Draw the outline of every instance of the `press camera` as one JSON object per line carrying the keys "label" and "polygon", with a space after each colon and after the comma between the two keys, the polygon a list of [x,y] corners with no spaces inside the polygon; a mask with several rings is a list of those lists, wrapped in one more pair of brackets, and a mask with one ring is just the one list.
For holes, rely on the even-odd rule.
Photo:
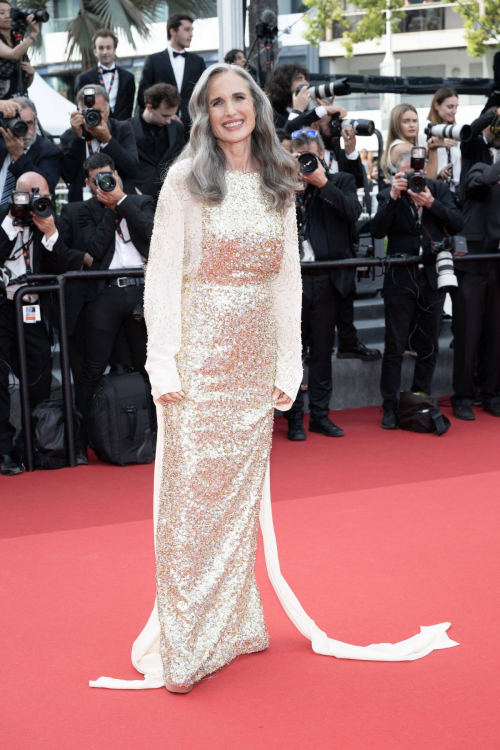
{"label": "press camera", "polygon": [[28,24],[27,20],[28,16],[33,15],[36,22],[41,23],[48,22],[50,18],[49,13],[45,10],[13,8],[10,9],[11,23],[11,29],[14,35],[20,36],[24,35]]}
{"label": "press camera", "polygon": [[348,81],[350,80],[346,77],[333,81],[320,84],[313,86],[307,86],[307,84],[303,84],[298,87],[295,92],[297,94],[306,86],[310,95],[313,100],[322,99],[328,99],[334,96],[344,96],[351,93],[351,89]]}
{"label": "press camera", "polygon": [[424,191],[426,187],[425,169],[426,163],[426,147],[413,147],[411,153],[411,166],[414,172],[403,175],[408,182],[408,189],[415,193],[420,193]]}
{"label": "press camera", "polygon": [[303,174],[311,174],[318,168],[319,160],[317,156],[312,152],[302,152],[297,158],[299,165],[299,171]]}
{"label": "press camera", "polygon": [[96,96],[95,87],[91,86],[83,88],[83,101],[85,108],[82,112],[86,125],[91,128],[98,127],[102,121],[102,117],[101,113],[94,109]]}
{"label": "press camera", "polygon": [[100,172],[94,177],[93,182],[95,185],[105,192],[111,192],[115,189],[116,185],[116,179],[112,172],[106,171],[108,172]]}
{"label": "press camera", "polygon": [[338,114],[337,114],[332,117],[330,125],[331,131],[331,135],[334,137],[340,137],[345,129],[352,129],[357,136],[372,136],[375,130],[375,124],[373,121],[362,119],[350,119],[346,118],[341,120]]}
{"label": "press camera", "polygon": [[52,196],[39,195],[39,188],[32,188],[32,192],[22,191],[13,191],[10,204],[10,213],[13,218],[13,224],[16,226],[33,226],[33,221],[31,213],[33,213],[41,218],[46,218],[52,215],[55,211]]}
{"label": "press camera", "polygon": [[28,130],[28,125],[19,116],[19,112],[16,108],[16,116],[11,118],[5,118],[0,112],[0,126],[6,130],[10,130],[12,134],[18,137],[23,137],[27,134]]}
{"label": "press camera", "polygon": [[447,138],[466,143],[472,139],[473,133],[470,125],[443,124],[429,123],[424,130],[425,135],[429,138],[434,136],[440,138]]}
{"label": "press camera", "polygon": [[437,282],[438,289],[458,286],[458,282],[454,271],[453,256],[459,257],[468,254],[466,237],[457,235],[453,237],[445,237],[442,242],[434,242],[431,246],[432,251],[436,256],[436,262],[435,266],[438,277]]}

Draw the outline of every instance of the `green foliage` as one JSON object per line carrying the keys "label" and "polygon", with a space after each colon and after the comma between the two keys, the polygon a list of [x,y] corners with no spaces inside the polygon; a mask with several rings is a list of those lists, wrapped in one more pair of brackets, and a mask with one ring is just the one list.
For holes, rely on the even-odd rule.
{"label": "green foliage", "polygon": [[[332,27],[333,22],[337,22],[338,27],[342,30],[342,42],[346,50],[346,57],[353,56],[353,44],[382,37],[385,31],[387,1],[383,0],[365,0],[359,4],[340,0],[304,0],[304,4],[310,9],[316,9],[316,15],[305,19],[307,40],[316,47],[324,37],[326,29]],[[467,42],[467,52],[473,57],[480,57],[484,54],[488,40],[495,36],[500,36],[500,0],[484,0],[484,15],[480,13],[480,3],[476,0],[461,0],[461,4],[453,9],[464,18],[465,37]],[[397,19],[403,17],[405,13],[397,11],[405,5],[404,0],[390,0],[389,6],[393,13],[393,32],[399,32]],[[355,24],[342,14],[348,9],[353,10],[366,11]]]}
{"label": "green foliage", "polygon": [[473,57],[481,57],[484,53],[486,49],[488,40],[500,34],[500,0],[485,0],[484,7],[484,15],[480,13],[480,4],[475,0],[461,0],[461,5],[457,6],[454,10],[464,18],[465,36],[467,43],[467,50],[469,55]]}
{"label": "green foliage", "polygon": [[[304,4],[310,9],[316,9],[316,15],[305,18],[306,28],[306,39],[312,44],[317,46],[324,37],[326,27],[330,29],[334,21],[342,31],[342,43],[346,50],[346,57],[351,57],[353,53],[353,45],[363,41],[379,38],[385,33],[386,25],[386,9],[388,8],[393,11],[392,16],[394,20],[392,25],[394,33],[399,30],[397,20],[402,14],[397,12],[404,4],[404,0],[390,0],[388,5],[387,0],[365,0],[361,3],[351,3],[347,4],[346,0],[304,0]],[[350,16],[343,15],[348,7],[349,11],[358,10],[365,12],[356,21]]]}
{"label": "green foliage", "polygon": [[[127,40],[136,49],[133,29],[144,39],[148,38],[150,34],[149,26],[155,22],[159,9],[165,5],[165,0],[79,0],[80,9],[77,15],[68,25],[68,42],[67,49],[68,59],[81,56],[83,70],[90,68],[95,64],[95,59],[92,46],[92,37],[96,30],[103,27],[107,27],[124,34]],[[196,17],[213,7],[213,2],[209,0],[183,0],[182,9]],[[46,4],[44,0],[17,0],[16,6],[27,8],[46,9]],[[41,40],[44,32],[44,24],[40,24],[42,32],[38,38]]]}

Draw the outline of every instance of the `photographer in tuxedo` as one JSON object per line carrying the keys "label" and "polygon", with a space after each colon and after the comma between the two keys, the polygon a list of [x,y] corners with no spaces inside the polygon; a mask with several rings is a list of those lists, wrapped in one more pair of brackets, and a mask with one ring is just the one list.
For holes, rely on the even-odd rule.
{"label": "photographer in tuxedo", "polygon": [[[87,184],[93,197],[81,205],[80,218],[83,248],[93,258],[92,269],[141,268],[148,256],[154,217],[154,201],[150,196],[128,195],[124,192],[121,181],[112,159],[106,154],[101,152],[93,155],[86,160],[84,166]],[[120,328],[123,324],[131,351],[134,369],[147,377],[144,366],[146,359],[146,330],[143,313],[144,278],[121,278],[88,282],[84,314],[85,318],[85,346],[86,358],[76,395],[77,406],[82,415],[86,431],[94,391],[109,362],[111,353]],[[108,183],[112,175],[116,184],[112,190]]]}
{"label": "photographer in tuxedo", "polygon": [[[63,133],[60,140],[63,154],[61,170],[63,179],[69,184],[68,198],[70,202],[83,200],[85,188],[88,193],[84,166],[85,159],[96,153],[105,152],[112,159],[123,182],[125,192],[134,193],[134,181],[139,165],[137,147],[132,126],[129,121],[119,121],[110,117],[109,95],[102,86],[83,87],[77,94],[78,110],[72,112],[70,119],[71,127]],[[83,112],[86,108],[84,99],[89,88],[95,91],[95,104],[92,108],[94,115],[100,115],[102,121],[95,127],[90,127],[85,121]]]}
{"label": "photographer in tuxedo", "polygon": [[[325,147],[324,161],[330,174],[344,172],[353,176],[356,182],[356,188],[364,188],[367,194],[368,179],[357,148],[355,131],[351,128],[342,129],[342,136],[336,135],[332,132],[332,117],[328,115],[323,117],[311,127],[320,131]],[[377,349],[370,349],[359,340],[356,328],[354,324],[354,303],[356,291],[355,279],[348,295],[343,299],[337,322],[338,340],[339,344],[336,358],[343,359],[359,359],[367,361],[374,361],[380,358],[382,353]],[[341,137],[345,147],[341,148]]]}
{"label": "photographer in tuxedo", "polygon": [[75,88],[75,94],[85,85],[100,85],[105,89],[109,97],[110,111],[111,117],[117,120],[127,120],[132,116],[135,93],[135,79],[133,74],[116,64],[116,51],[118,43],[118,38],[111,29],[103,28],[97,30],[92,39],[94,54],[98,61],[97,66],[80,74],[76,79]]}
{"label": "photographer in tuxedo", "polygon": [[[422,264],[417,266],[388,267],[385,273],[383,291],[385,318],[385,343],[380,384],[384,410],[382,425],[383,429],[396,429],[403,355],[409,341],[417,354],[411,391],[431,394],[432,380],[439,350],[438,340],[446,292],[437,286],[436,256],[433,252],[433,244],[460,232],[463,227],[463,219],[447,184],[436,180],[427,180],[423,192],[412,192],[407,176],[415,171],[411,151],[399,153],[396,163],[396,174],[391,187],[381,191],[378,197],[378,212],[372,220],[372,234],[376,238],[388,237],[387,255],[422,256]],[[422,152],[425,161],[425,147],[412,150]]]}
{"label": "photographer in tuxedo", "polygon": [[[455,417],[465,420],[475,420],[472,405],[476,398],[474,378],[479,359],[481,367],[481,399],[484,410],[494,416],[500,417],[500,272],[498,262],[475,261],[461,264],[456,273],[459,283],[453,299],[454,333],[455,338],[452,406]],[[500,203],[500,159],[491,165],[478,163],[469,170],[466,180],[466,201],[463,209],[465,222],[464,234],[467,239],[469,255],[498,252],[500,237],[499,207]]]}
{"label": "photographer in tuxedo", "polygon": [[139,169],[134,182],[138,193],[152,196],[156,203],[165,172],[185,145],[185,128],[175,117],[180,101],[180,96],[176,88],[170,84],[159,83],[144,91],[145,108],[142,113],[137,113],[132,121],[139,157]]}
{"label": "photographer in tuxedo", "polygon": [[[302,172],[301,176],[307,187],[298,200],[299,234],[301,238],[303,252],[316,260],[335,260],[353,257],[352,229],[362,211],[357,197],[354,176],[340,172],[328,174],[324,161],[324,145],[320,135],[314,129],[292,134],[290,150],[295,155],[307,154],[313,171]],[[318,269],[302,267],[303,294],[302,299],[302,326],[303,338],[308,337],[311,349],[308,384],[310,419],[309,430],[331,437],[341,437],[345,432],[328,418],[332,388],[332,350],[336,323],[342,301],[348,294],[353,284],[355,269]],[[303,392],[299,390],[296,400],[289,411],[284,413],[288,420],[288,439],[295,441],[306,440],[306,434],[303,425]]]}
{"label": "photographer in tuxedo", "polygon": [[[16,324],[13,298],[16,291],[30,273],[60,274],[66,272],[68,265],[67,252],[63,237],[59,232],[53,212],[45,216],[38,216],[29,203],[33,189],[38,190],[46,205],[52,202],[49,187],[44,177],[34,172],[27,172],[18,179],[10,203],[0,207],[0,275],[6,282],[6,298],[0,305],[0,473],[7,476],[22,473],[21,459],[13,444],[15,429],[10,420],[9,370],[19,376],[17,358]],[[49,295],[31,295],[24,299],[25,320],[24,327],[27,356],[30,403],[31,409],[50,396],[51,372],[51,340],[49,332],[51,323],[51,308]],[[14,205],[24,206],[23,217],[14,219]]]}
{"label": "photographer in tuxedo", "polygon": [[37,172],[47,181],[50,192],[54,192],[61,173],[61,150],[53,143],[37,134],[37,112],[35,104],[27,97],[15,97],[8,102],[2,102],[1,110],[4,117],[15,117],[17,112],[26,125],[27,131],[25,135],[17,137],[10,129],[0,127],[0,194],[0,204],[4,204],[9,202],[17,180],[22,174],[29,172]]}
{"label": "photographer in tuxedo", "polygon": [[194,19],[187,13],[178,13],[169,17],[167,24],[167,36],[169,43],[168,47],[163,51],[146,57],[139,87],[137,104],[139,111],[145,108],[144,92],[153,85],[157,83],[168,83],[176,87],[181,96],[179,114],[185,127],[189,130],[190,122],[188,108],[190,98],[196,84],[204,71],[206,66],[202,57],[186,51],[191,46]]}

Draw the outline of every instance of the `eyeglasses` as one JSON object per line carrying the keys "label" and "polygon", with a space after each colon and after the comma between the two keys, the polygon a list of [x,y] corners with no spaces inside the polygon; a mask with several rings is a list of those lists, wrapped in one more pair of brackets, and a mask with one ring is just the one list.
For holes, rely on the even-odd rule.
{"label": "eyeglasses", "polygon": [[315,130],[309,129],[304,131],[303,130],[299,130],[292,132],[291,137],[292,139],[296,139],[304,135],[310,138],[318,138],[318,134]]}

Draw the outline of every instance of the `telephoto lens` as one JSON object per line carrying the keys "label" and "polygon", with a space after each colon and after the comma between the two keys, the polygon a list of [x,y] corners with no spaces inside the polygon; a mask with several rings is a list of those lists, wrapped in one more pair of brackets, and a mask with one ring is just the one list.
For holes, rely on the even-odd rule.
{"label": "telephoto lens", "polygon": [[[311,86],[307,89],[311,97],[313,100],[322,99],[328,99],[334,96],[344,96],[351,93],[351,90],[348,77],[329,82]],[[295,93],[298,94],[305,85],[304,83],[296,89]]]}
{"label": "telephoto lens", "polygon": [[443,250],[436,255],[436,261],[435,266],[438,277],[437,280],[437,285],[438,289],[443,289],[449,287],[458,287],[458,281],[454,271],[453,256],[451,252],[446,250]]}
{"label": "telephoto lens", "polygon": [[314,153],[310,152],[302,152],[298,157],[299,169],[302,174],[310,174],[314,172],[318,167],[318,158]]}
{"label": "telephoto lens", "polygon": [[23,137],[27,134],[28,130],[28,125],[18,115],[18,111],[14,118],[4,118],[0,113],[0,127],[1,127],[12,132],[12,134],[18,137]]}
{"label": "telephoto lens", "polygon": [[375,128],[375,122],[363,119],[342,119],[341,124],[342,130],[349,128],[353,129],[355,135],[364,136],[370,136],[374,134]]}
{"label": "telephoto lens", "polygon": [[99,172],[94,179],[94,184],[98,187],[105,192],[111,192],[115,189],[116,185],[116,179],[114,175],[110,172]]}
{"label": "telephoto lens", "polygon": [[472,139],[473,133],[470,125],[442,124],[429,123],[423,132],[429,137],[447,138],[466,143]]}

